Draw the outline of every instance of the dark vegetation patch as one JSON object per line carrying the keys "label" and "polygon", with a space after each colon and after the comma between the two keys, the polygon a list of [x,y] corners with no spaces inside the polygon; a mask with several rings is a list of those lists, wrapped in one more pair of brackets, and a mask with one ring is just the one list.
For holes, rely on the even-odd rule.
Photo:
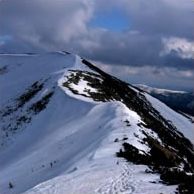
{"label": "dark vegetation patch", "polygon": [[2,75],[8,72],[8,70],[7,66],[2,66],[4,67],[0,67],[0,75]]}
{"label": "dark vegetation patch", "polygon": [[31,119],[31,117],[30,116],[22,115],[16,119],[15,128],[14,126],[13,130],[17,130],[19,126],[20,126],[25,123],[30,123]]}
{"label": "dark vegetation patch", "polygon": [[93,99],[96,101],[101,101],[105,102],[107,101],[114,100],[112,93],[115,93],[116,96],[116,90],[113,89],[115,88],[107,88],[107,85],[104,83],[106,82],[101,75],[96,74],[88,72],[89,73],[85,74],[84,73],[83,80],[87,81],[89,86],[96,89],[97,92],[92,92],[88,90],[87,92],[91,97]]}
{"label": "dark vegetation patch", "polygon": [[117,138],[115,138],[114,142],[119,142],[119,139]]}
{"label": "dark vegetation patch", "polygon": [[14,187],[12,183],[13,182],[9,182],[9,189],[12,189]]}
{"label": "dark vegetation patch", "polygon": [[[54,86],[51,91],[46,94],[39,100],[30,105],[26,104],[37,95],[39,91],[41,91],[44,85],[44,83],[38,82],[34,82],[24,93],[15,100],[15,104],[7,106],[0,112],[1,125],[1,129],[2,133],[1,136],[6,138],[0,143],[2,147],[12,134],[16,133],[16,131],[26,128],[26,124],[30,123],[34,115],[38,114],[46,108],[49,102],[51,97],[53,96],[55,87],[54,89]],[[25,104],[29,105],[25,107],[24,104]]]}
{"label": "dark vegetation patch", "polygon": [[18,108],[22,107],[25,103],[32,99],[41,89],[42,91],[42,89],[44,85],[44,84],[37,81],[33,83],[26,92],[17,98],[18,103],[17,107],[18,105]]}
{"label": "dark vegetation patch", "polygon": [[120,149],[120,151],[116,153],[117,157],[122,157],[135,164],[142,164],[143,161],[147,166],[150,162],[150,158],[145,156],[146,155],[141,154],[137,148],[132,145],[129,144],[125,142],[124,144],[123,142],[123,149],[125,150]]}
{"label": "dark vegetation patch", "polygon": [[128,137],[123,137],[122,141],[123,140],[124,141],[128,140]]}
{"label": "dark vegetation patch", "polygon": [[13,113],[14,112],[15,112],[20,108],[21,108],[36,95],[37,95],[38,92],[41,91],[44,85],[44,83],[43,82],[39,82],[37,81],[33,83],[24,93],[14,100],[14,104],[13,105],[9,105],[7,106],[2,110],[0,110],[0,116],[5,117]]}
{"label": "dark vegetation patch", "polygon": [[54,93],[52,90],[51,92],[46,95],[36,102],[31,105],[27,110],[27,111],[20,115],[16,116],[14,124],[6,126],[8,127],[6,128],[10,131],[14,131],[18,130],[22,126],[27,123],[30,123],[34,114],[37,114],[44,110],[49,102],[50,99]]}
{"label": "dark vegetation patch", "polygon": [[[176,182],[179,186],[178,193],[194,193],[193,187],[193,183],[194,163],[194,148],[192,143],[180,133],[172,123],[162,117],[158,111],[152,107],[151,103],[147,100],[140,90],[139,91],[133,90],[132,86],[104,72],[93,65],[89,62],[83,59],[82,62],[86,65],[91,69],[96,72],[101,76],[102,82],[94,82],[90,83],[94,89],[102,87],[104,97],[99,98],[96,96],[95,100],[103,101],[110,100],[120,101],[124,104],[130,109],[136,111],[137,113],[142,119],[144,123],[139,123],[139,126],[151,129],[156,133],[162,142],[162,145],[157,141],[151,137],[147,133],[144,142],[148,144],[150,148],[150,154],[142,154],[133,146],[129,144],[125,143],[123,145],[124,151],[120,150],[117,154],[117,156],[126,158],[129,161],[133,162],[137,164],[145,164],[151,167],[152,171],[156,172],[161,174],[161,179],[166,183],[173,184],[176,176]],[[181,173],[178,173],[181,164],[183,165],[183,169]],[[191,173],[192,176],[189,175],[185,172]],[[179,175],[184,173],[184,176]],[[88,80],[90,82],[93,80]]]}
{"label": "dark vegetation patch", "polygon": [[[109,87],[108,80],[104,80],[104,77],[98,74],[90,73],[92,72],[80,71],[72,71],[72,75],[71,73],[69,77],[68,75],[68,81],[64,82],[63,85],[65,87],[69,88],[74,94],[78,94],[86,97],[90,97],[95,101],[100,101],[104,102],[112,100],[115,100],[115,96],[118,95],[117,92],[117,90],[113,87]],[[93,92],[86,88],[84,91],[88,93],[88,96],[84,94],[81,94],[72,87],[71,86],[72,83],[76,85],[78,85],[78,84],[80,80],[83,80],[88,82],[88,86],[89,86],[96,89],[97,92]],[[114,92],[114,96],[112,95]]]}
{"label": "dark vegetation patch", "polygon": [[160,143],[153,139],[148,143],[151,145],[151,149],[149,153],[148,154],[144,153],[144,154],[140,153],[138,149],[132,145],[131,145],[127,143],[123,143],[123,149],[120,149],[120,151],[116,153],[117,157],[121,157],[126,159],[126,160],[138,165],[145,165],[149,166],[150,170],[145,172],[150,173],[159,173],[160,177],[164,184],[171,185],[178,185],[178,192],[182,194],[185,193],[191,194],[194,193],[194,187],[193,183],[194,179],[194,173],[188,173],[183,169],[179,168],[181,160],[173,151],[160,145]]}
{"label": "dark vegetation patch", "polygon": [[47,104],[48,104],[51,97],[53,96],[54,92],[52,91],[47,94],[40,100],[32,104],[30,108],[28,109],[31,111],[33,111],[33,113],[37,114],[46,108]]}
{"label": "dark vegetation patch", "polygon": [[123,121],[126,123],[126,126],[131,126],[130,122],[127,120]]}

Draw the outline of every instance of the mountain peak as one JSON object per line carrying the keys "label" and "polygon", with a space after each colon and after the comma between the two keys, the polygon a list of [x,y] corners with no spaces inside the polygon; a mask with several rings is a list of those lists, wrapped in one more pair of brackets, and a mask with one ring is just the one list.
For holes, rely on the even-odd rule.
{"label": "mountain peak", "polygon": [[139,89],[108,74],[81,57],[65,52],[55,52],[42,54],[8,55],[0,55],[0,84],[2,101],[0,103],[1,132],[0,139],[0,193],[71,193],[131,193],[155,193],[159,191],[163,193],[172,193],[176,191],[182,193],[186,190],[191,193],[193,189],[192,183],[194,175],[194,149],[193,144],[194,140],[193,125],[187,118],[174,111],[159,101]]}

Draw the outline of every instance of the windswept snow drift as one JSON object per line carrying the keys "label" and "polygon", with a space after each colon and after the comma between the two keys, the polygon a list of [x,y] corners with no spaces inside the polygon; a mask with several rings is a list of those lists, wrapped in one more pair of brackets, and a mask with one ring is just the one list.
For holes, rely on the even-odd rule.
{"label": "windswept snow drift", "polygon": [[[0,194],[17,194],[25,192],[26,194],[49,193],[56,194],[89,193],[137,193],[141,194],[174,193],[178,185],[168,186],[161,183],[159,174],[146,173],[148,166],[142,165],[132,164],[121,158],[116,157],[116,153],[121,149],[124,142],[129,143],[139,150],[142,155],[150,153],[150,146],[143,140],[148,136],[163,144],[163,142],[155,131],[148,127],[140,115],[133,109],[129,109],[123,101],[126,99],[114,100],[118,97],[112,97],[111,93],[117,94],[113,91],[106,93],[103,85],[104,81],[100,73],[82,63],[82,59],[77,56],[63,52],[54,53],[25,55],[0,55],[0,98],[1,96],[0,106]],[[145,95],[147,99],[163,116],[172,121],[173,125],[191,141],[194,141],[193,135],[194,131],[192,125],[188,119],[169,109],[164,105],[148,95]],[[131,87],[131,90],[139,95],[140,92]]]}

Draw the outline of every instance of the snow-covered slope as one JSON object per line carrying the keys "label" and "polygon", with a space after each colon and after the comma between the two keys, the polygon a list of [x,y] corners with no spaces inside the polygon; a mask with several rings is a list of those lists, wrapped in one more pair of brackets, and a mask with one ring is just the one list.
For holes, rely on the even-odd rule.
{"label": "snow-covered slope", "polygon": [[[39,193],[65,194],[80,193],[137,193],[142,194],[173,193],[178,189],[180,194],[185,188],[192,192],[193,187],[188,186],[193,179],[193,153],[194,131],[192,123],[186,118],[170,109],[157,100],[131,86],[104,72],[78,56],[62,52],[40,54],[24,54],[18,55],[8,54],[0,55],[0,189],[0,194]],[[184,176],[184,182],[180,177]],[[169,185],[162,183],[163,181]]]}

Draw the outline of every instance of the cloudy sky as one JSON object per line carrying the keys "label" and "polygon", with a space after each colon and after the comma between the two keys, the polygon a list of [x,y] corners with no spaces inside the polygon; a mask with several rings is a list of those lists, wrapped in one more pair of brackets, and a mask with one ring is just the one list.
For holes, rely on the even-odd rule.
{"label": "cloudy sky", "polygon": [[194,30],[193,15],[193,0],[92,0],[0,0],[0,52],[36,52],[60,50],[65,50],[76,53],[86,58],[91,60],[107,71],[114,74],[131,83],[141,83],[153,86],[176,89],[192,89],[194,81],[194,39],[193,34]]}

